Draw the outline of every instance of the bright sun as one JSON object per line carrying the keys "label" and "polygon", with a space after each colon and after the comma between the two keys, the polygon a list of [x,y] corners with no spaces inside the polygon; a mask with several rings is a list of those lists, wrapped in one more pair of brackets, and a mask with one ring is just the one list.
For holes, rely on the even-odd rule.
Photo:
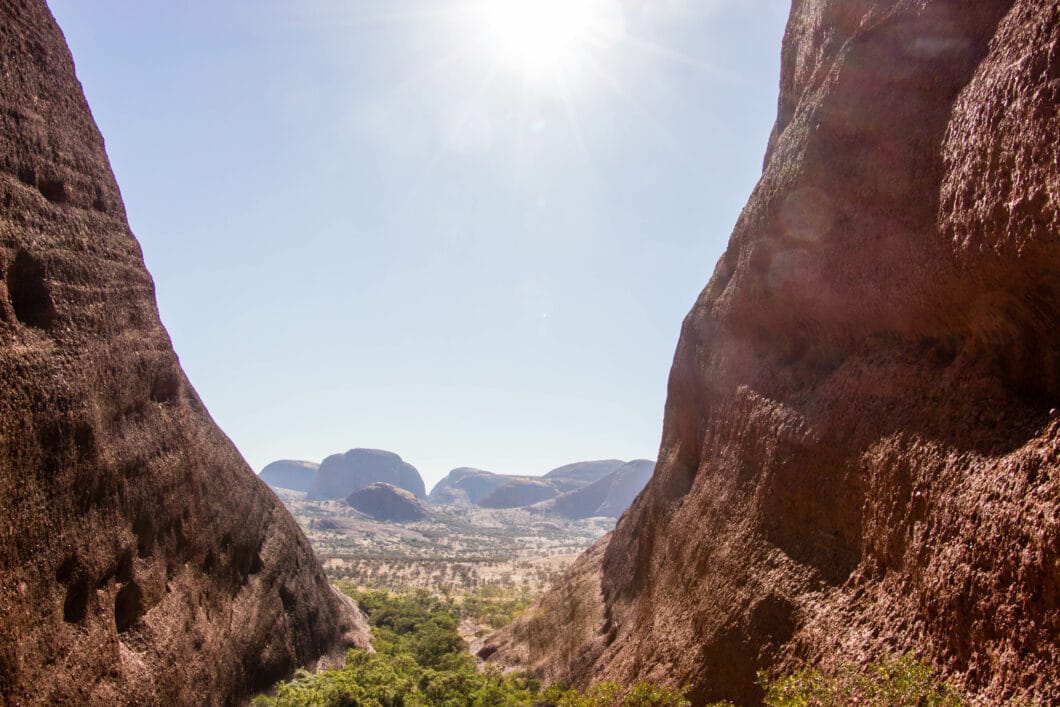
{"label": "bright sun", "polygon": [[621,10],[617,0],[486,0],[482,10],[483,31],[490,46],[508,68],[522,73],[525,78],[533,80],[558,80],[578,72],[589,51],[609,43],[622,33]]}

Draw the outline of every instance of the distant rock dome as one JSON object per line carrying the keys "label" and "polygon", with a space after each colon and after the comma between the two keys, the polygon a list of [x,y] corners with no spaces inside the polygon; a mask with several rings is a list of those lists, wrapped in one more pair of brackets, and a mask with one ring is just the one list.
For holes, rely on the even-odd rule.
{"label": "distant rock dome", "polygon": [[425,519],[428,514],[425,504],[410,492],[387,483],[376,482],[368,485],[350,494],[345,500],[352,508],[378,521],[393,522],[407,522]]}
{"label": "distant rock dome", "polygon": [[308,495],[310,499],[318,500],[343,498],[355,491],[376,482],[387,483],[410,492],[418,499],[426,499],[425,484],[418,470],[393,452],[357,448],[344,453],[330,456],[322,462],[316,474],[313,486]]}

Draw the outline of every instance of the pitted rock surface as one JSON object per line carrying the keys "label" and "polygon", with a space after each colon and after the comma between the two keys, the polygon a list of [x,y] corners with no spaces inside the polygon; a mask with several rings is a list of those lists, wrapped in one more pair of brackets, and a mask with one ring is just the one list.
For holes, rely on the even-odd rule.
{"label": "pitted rock surface", "polygon": [[346,645],[367,645],[368,630],[357,608],[333,592],[299,527],[213,422],[183,373],[157,313],[153,283],[127,223],[121,197],[63,37],[43,0],[15,0],[0,4],[0,686],[0,700],[10,704],[229,704]]}

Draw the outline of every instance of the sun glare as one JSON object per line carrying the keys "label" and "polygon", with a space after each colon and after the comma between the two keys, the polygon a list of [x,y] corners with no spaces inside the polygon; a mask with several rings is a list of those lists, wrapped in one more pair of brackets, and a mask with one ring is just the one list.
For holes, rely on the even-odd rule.
{"label": "sun glare", "polygon": [[622,33],[621,10],[616,0],[487,0],[482,9],[483,31],[487,43],[509,69],[517,71],[530,80],[557,80],[578,73],[589,52],[613,41]]}

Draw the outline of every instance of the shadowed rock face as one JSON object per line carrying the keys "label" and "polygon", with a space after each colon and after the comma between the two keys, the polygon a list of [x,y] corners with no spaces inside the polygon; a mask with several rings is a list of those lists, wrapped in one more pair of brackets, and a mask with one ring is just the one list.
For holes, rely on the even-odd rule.
{"label": "shadowed rock face", "polygon": [[281,460],[269,464],[264,467],[259,475],[262,480],[271,487],[299,491],[308,493],[312,488],[319,465],[313,462],[290,460]]}
{"label": "shadowed rock face", "polygon": [[411,492],[416,498],[426,499],[425,485],[417,469],[402,460],[400,456],[391,452],[368,449],[354,449],[345,453],[330,456],[322,462],[317,472],[309,498],[314,499],[344,498],[354,491],[376,482],[387,483]]}
{"label": "shadowed rock face", "polygon": [[[577,680],[653,678],[694,687],[695,701],[725,698],[748,704],[759,701],[755,670],[811,662],[867,661],[889,651],[917,651],[988,704],[1016,694],[1049,701],[1060,693],[1060,419],[1053,410],[1060,406],[1060,216],[1060,3],[1053,0],[996,1],[795,0],[784,43],[779,115],[762,176],[709,283],[685,321],[672,369],[658,469],[645,491],[622,518],[600,560],[602,620],[572,676]],[[563,664],[560,645],[550,650],[550,665]]]}
{"label": "shadowed rock face", "polygon": [[332,591],[297,525],[214,424],[182,371],[157,313],[152,282],[127,223],[121,198],[62,36],[43,0],[24,0],[0,4],[0,381],[0,688],[9,704],[214,704],[234,701],[331,651],[353,643],[366,644],[368,633],[358,611]]}
{"label": "shadowed rock face", "polygon": [[387,522],[404,522],[421,520],[427,517],[427,510],[424,503],[410,492],[387,483],[373,483],[354,492],[346,499],[347,503],[356,510],[376,520]]}

